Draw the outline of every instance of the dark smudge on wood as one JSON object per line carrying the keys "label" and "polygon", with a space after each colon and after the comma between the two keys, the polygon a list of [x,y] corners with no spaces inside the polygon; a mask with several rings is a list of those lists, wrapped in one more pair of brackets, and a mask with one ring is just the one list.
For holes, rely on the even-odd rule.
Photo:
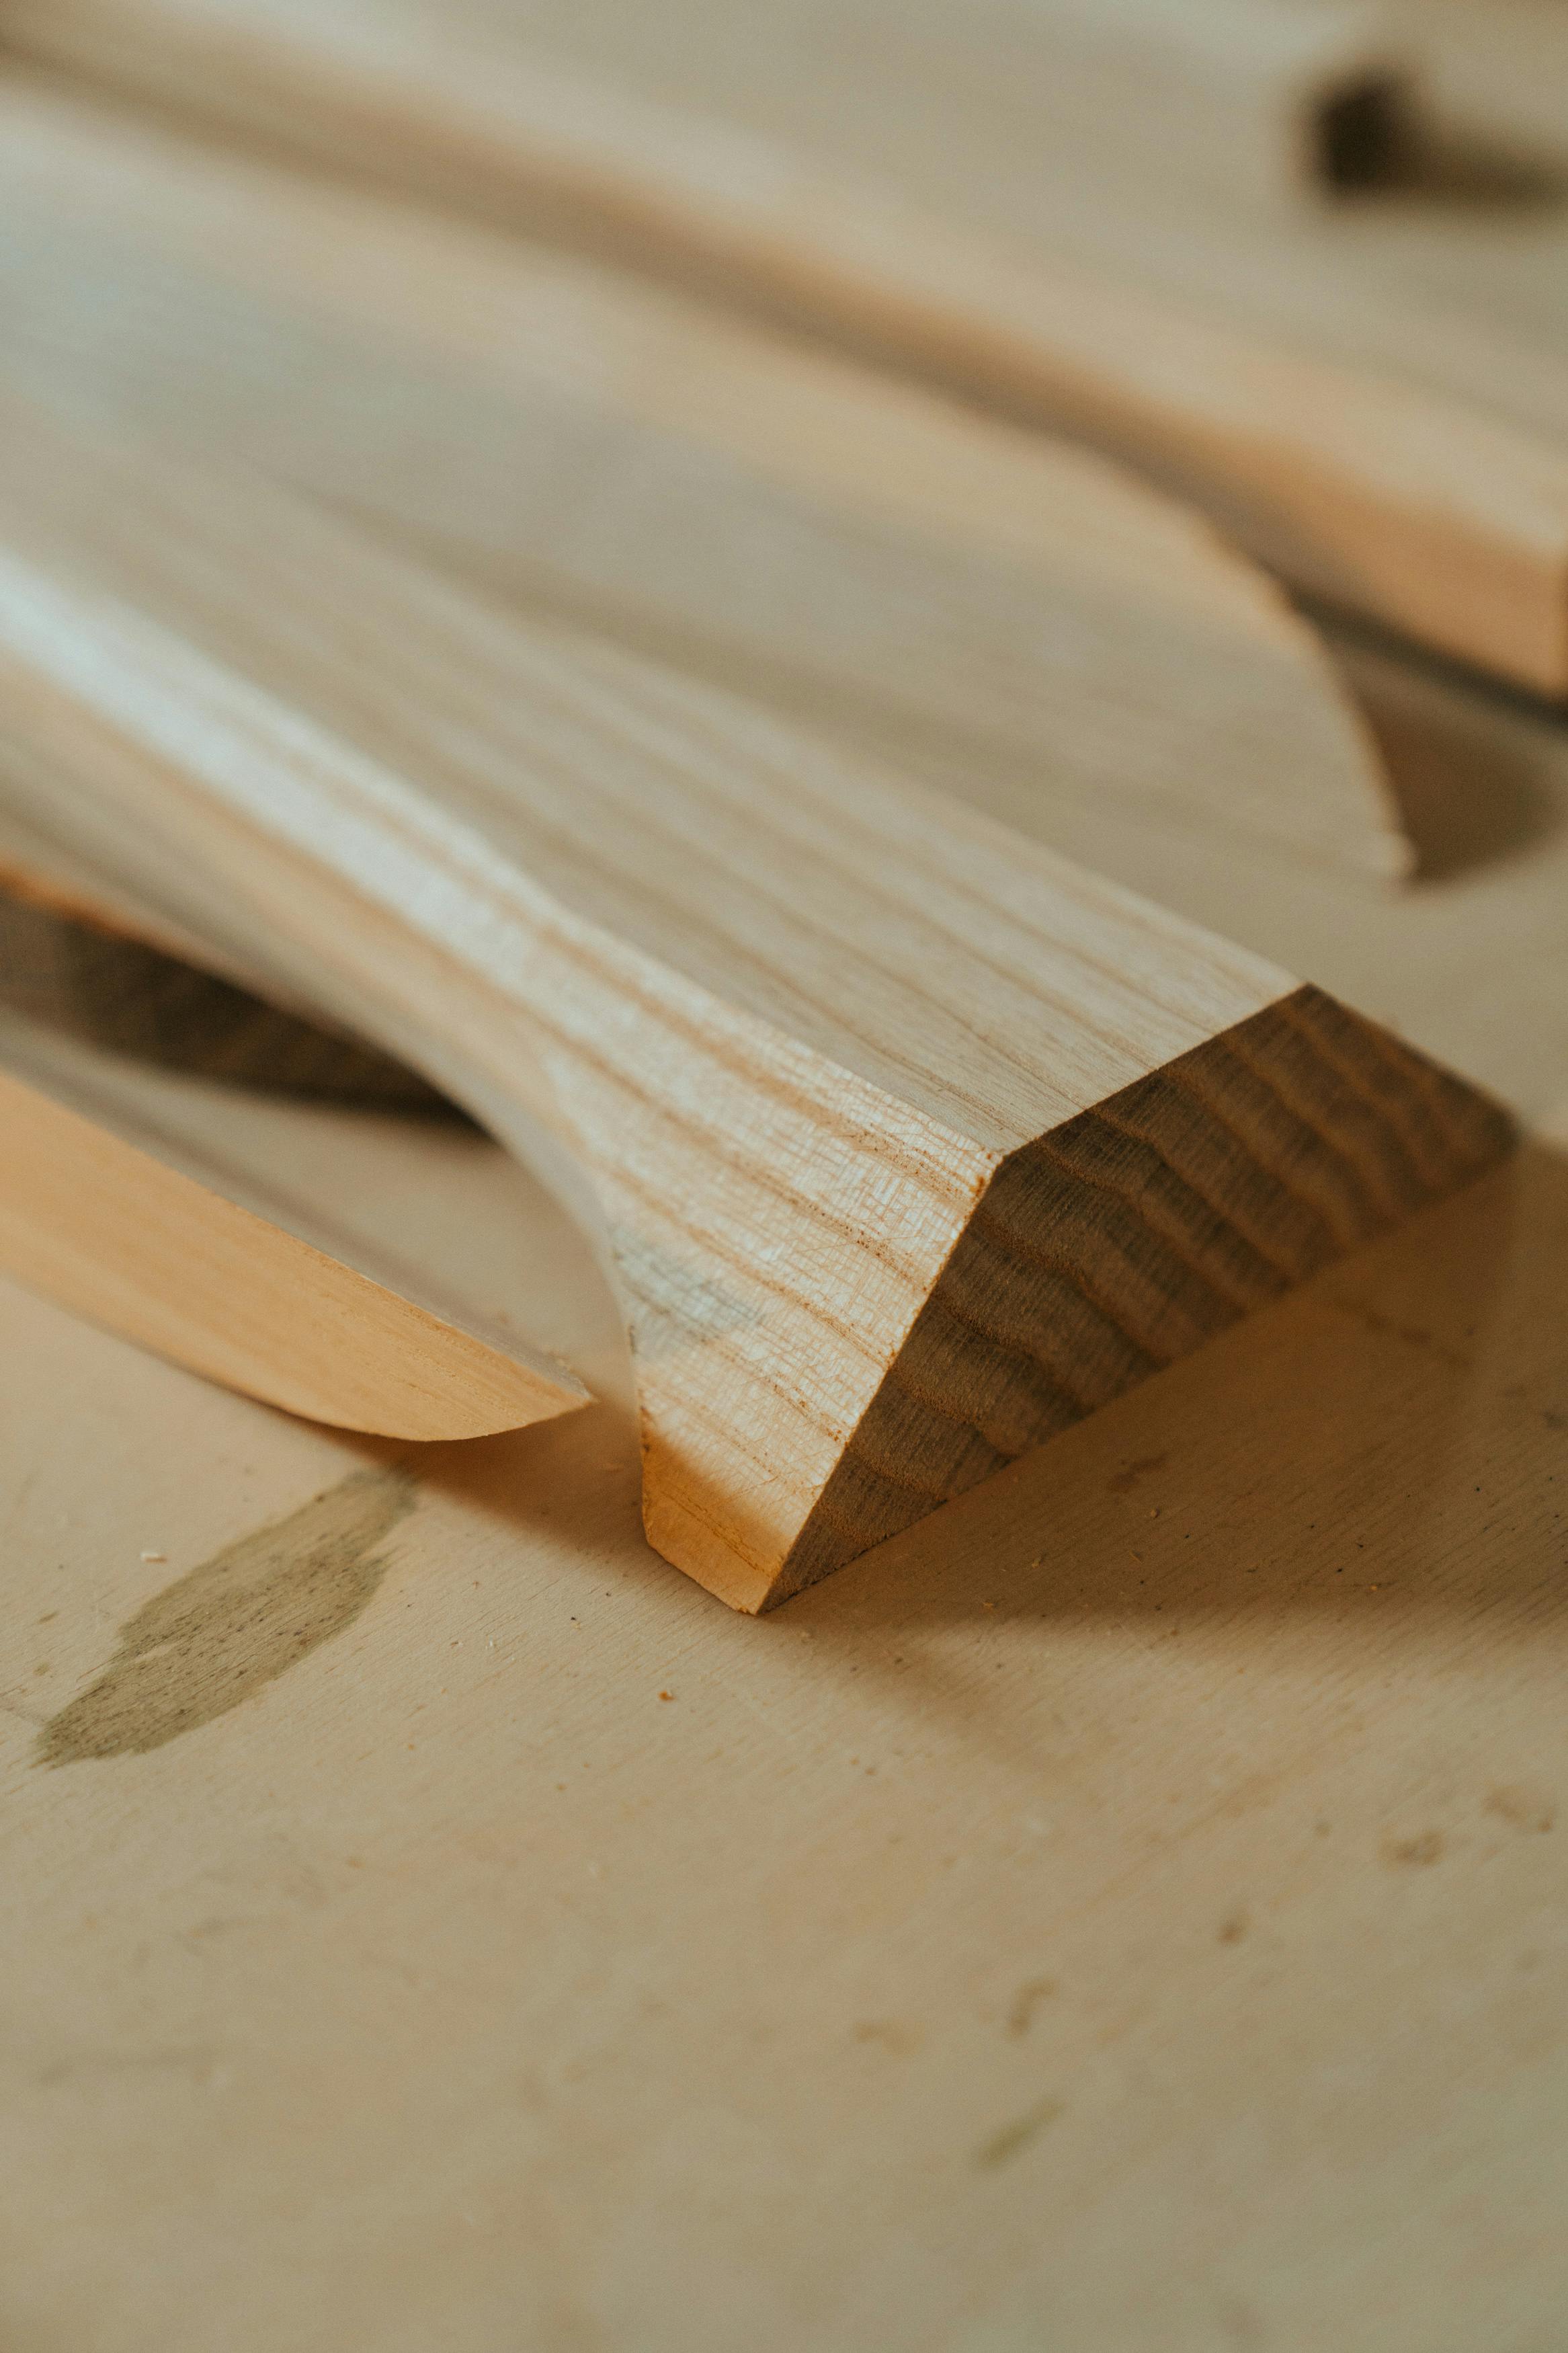
{"label": "dark smudge on wood", "polygon": [[116,1656],[102,1674],[49,1721],[39,1733],[35,1760],[49,1767],[149,1752],[233,1709],[352,1624],[372,1600],[388,1564],[375,1547],[412,1508],[417,1493],[412,1477],[399,1470],[374,1469],[356,1473],[288,1516],[237,1540],[146,1603],[123,1627]]}

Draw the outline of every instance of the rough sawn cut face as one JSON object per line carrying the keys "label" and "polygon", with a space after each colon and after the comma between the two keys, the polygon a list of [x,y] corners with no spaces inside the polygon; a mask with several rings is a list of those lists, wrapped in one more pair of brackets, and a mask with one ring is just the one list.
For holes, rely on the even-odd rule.
{"label": "rough sawn cut face", "polygon": [[1500,1107],[1380,1028],[1307,986],[1013,1154],[1001,1165],[762,1607],[772,1608],[921,1518],[1201,1344],[1235,1319],[1481,1172],[1510,1148],[1512,1125]]}

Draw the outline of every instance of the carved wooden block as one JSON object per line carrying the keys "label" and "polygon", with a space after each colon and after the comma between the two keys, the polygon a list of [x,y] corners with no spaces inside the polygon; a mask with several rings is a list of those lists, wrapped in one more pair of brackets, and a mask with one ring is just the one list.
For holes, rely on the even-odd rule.
{"label": "carved wooden block", "polygon": [[0,680],[21,756],[0,790],[79,852],[409,1060],[585,1198],[623,1300],[643,1416],[646,1527],[659,1550],[739,1609],[765,1609],[963,1489],[1332,1257],[1463,1182],[1507,1148],[1499,1111],[1381,1031],[1278,971],[897,776],[852,762],[740,702],[587,637],[517,620],[276,492],[64,438],[16,407],[0,437]]}

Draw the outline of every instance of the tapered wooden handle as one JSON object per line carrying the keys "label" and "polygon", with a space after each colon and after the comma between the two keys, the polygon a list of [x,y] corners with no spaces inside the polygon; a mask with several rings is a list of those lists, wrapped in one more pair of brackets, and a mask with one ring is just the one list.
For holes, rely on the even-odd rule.
{"label": "tapered wooden handle", "polygon": [[853,764],[717,693],[590,639],[509,617],[275,493],[68,441],[18,408],[0,438],[0,679],[24,756],[3,788],[192,926],[208,925],[434,1077],[509,1140],[584,1182],[626,1307],[645,1434],[645,1524],[658,1547],[735,1606],[760,1609],[837,1567],[1502,1150],[1507,1123],[1462,1086],[1283,975],[899,778]]}

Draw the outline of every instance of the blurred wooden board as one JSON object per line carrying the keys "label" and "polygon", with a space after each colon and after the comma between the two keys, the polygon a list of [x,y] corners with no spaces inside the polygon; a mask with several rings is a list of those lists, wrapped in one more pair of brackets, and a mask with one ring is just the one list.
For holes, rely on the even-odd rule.
{"label": "blurred wooden board", "polygon": [[[1539,1144],[1486,1184],[1169,1372],[773,1620],[735,1620],[653,1558],[637,1534],[637,1461],[615,1314],[569,1228],[471,1133],[249,1102],[289,1160],[338,1172],[389,1245],[456,1253],[477,1303],[543,1328],[609,1402],[542,1431],[411,1457],[331,1438],[159,1367],[17,1293],[0,1320],[0,1482],[6,1514],[5,2211],[0,2327],[17,2353],[531,2347],[991,2353],[1245,2353],[1550,2347],[1567,2295],[1568,1751],[1562,1491],[1568,1422],[1568,1161]],[[1543,1108],[1567,1096],[1568,740],[1540,716],[1402,672],[1381,699],[1446,871],[1389,910],[1313,877],[1273,913],[1482,1077]],[[1444,765],[1493,787],[1489,835]]]}
{"label": "blurred wooden board", "polygon": [[[822,111],[822,70],[775,71],[768,40],[778,9],[719,10],[727,37],[678,38],[668,18],[613,0],[590,14],[548,1],[503,11],[411,0],[346,0],[329,13],[300,0],[52,0],[42,9],[14,0],[3,21],[16,43],[136,93],[496,218],[610,240],[653,269],[698,277],[753,305],[773,306],[1020,417],[1066,427],[1183,487],[1293,583],[1544,693],[1568,692],[1568,455],[1562,214],[1459,196],[1466,234],[1455,237],[1450,190],[1414,189],[1415,256],[1398,217],[1385,235],[1382,204],[1252,208],[1116,168],[1086,172],[1082,153],[1043,139],[1026,111],[965,106],[950,73],[934,73],[918,105],[894,77],[889,105]],[[1521,296],[1506,323],[1493,281]]]}
{"label": "blurred wooden board", "polygon": [[[1191,184],[1241,206],[1286,206],[1378,167],[1381,143],[1398,136],[1415,42],[1372,0],[776,0],[766,9],[738,0],[674,0],[655,14],[616,0],[463,0],[458,21],[468,42],[528,39],[607,74],[752,121],[803,126],[867,163],[896,168],[931,142],[983,149],[996,124],[1083,171],[1124,171],[1155,188]],[[53,12],[52,37],[68,52],[74,36],[90,58],[91,0],[71,0]],[[417,22],[418,0],[372,0],[392,39]],[[219,23],[208,0],[173,0],[188,38]],[[26,32],[43,13],[37,0],[7,0]]]}
{"label": "blurred wooden board", "polygon": [[1516,195],[1529,188],[1531,173],[1560,174],[1568,162],[1568,16],[1558,0],[1401,0],[1401,33],[1412,62],[1418,65],[1423,88],[1443,122],[1459,136],[1481,134],[1503,171],[1514,166]]}
{"label": "blurred wooden board", "polygon": [[[931,141],[982,150],[990,138],[1033,142],[1077,171],[1118,171],[1156,188],[1188,184],[1243,207],[1286,208],[1336,185],[1359,185],[1385,167],[1408,112],[1410,68],[1424,44],[1384,0],[776,0],[768,10],[734,0],[675,0],[656,14],[618,0],[465,0],[437,15],[422,0],[340,0],[329,21],[299,0],[5,0],[3,23],[16,47],[153,93],[259,118],[283,113],[289,44],[308,44],[321,73],[321,106],[349,98],[345,72],[425,66],[442,82],[466,75],[474,89],[521,44],[715,112],[856,152],[871,167],[899,172]],[[220,75],[243,61],[259,67],[258,87],[219,95]]]}
{"label": "blurred wooden board", "polygon": [[1047,836],[1052,809],[1105,797],[1229,839],[1238,828],[1382,877],[1409,867],[1365,731],[1358,728],[1311,630],[1266,576],[1194,513],[1103,460],[601,265],[210,146],[11,79],[0,84],[0,298],[7,322],[3,372],[52,406],[270,472],[427,551],[510,600],[584,621],[944,786],[1037,801]]}

